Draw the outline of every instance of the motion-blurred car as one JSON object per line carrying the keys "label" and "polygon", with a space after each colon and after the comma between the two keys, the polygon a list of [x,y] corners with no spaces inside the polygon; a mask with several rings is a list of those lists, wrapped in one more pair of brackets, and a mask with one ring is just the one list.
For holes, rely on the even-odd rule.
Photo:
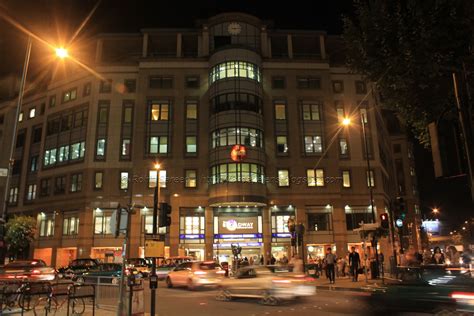
{"label": "motion-blurred car", "polygon": [[214,286],[220,283],[224,277],[225,271],[216,263],[212,261],[194,261],[190,262],[185,262],[178,265],[173,270],[169,272],[166,278],[166,283],[168,288],[176,286],[186,286],[189,290],[193,290],[199,287],[206,286]]}
{"label": "motion-blurred car", "polygon": [[27,279],[33,281],[53,281],[56,277],[56,272],[54,268],[48,266],[43,260],[39,259],[34,259],[32,260],[20,260],[11,262],[5,265],[0,274],[0,279]]}
{"label": "motion-blurred car", "polygon": [[[81,283],[93,284],[100,283],[104,283],[119,284],[122,273],[122,265],[118,263],[102,263],[79,276],[72,277],[74,282]],[[132,273],[136,275],[139,273],[135,269],[131,268],[127,268],[125,271],[126,275]]]}
{"label": "motion-blurred car", "polygon": [[313,278],[308,277],[303,274],[300,275],[291,273],[275,272],[275,269],[263,266],[247,266],[237,270],[234,278],[223,280],[219,285],[220,290],[216,298],[220,300],[230,300],[237,297],[246,298],[258,298],[262,304],[269,305],[277,305],[283,300],[288,300],[315,294],[316,289]]}
{"label": "motion-blurred car", "polygon": [[72,279],[75,275],[80,275],[98,266],[101,263],[97,259],[85,258],[80,259],[76,259],[72,260],[68,266],[62,267],[58,269],[58,278],[63,279]]}
{"label": "motion-blurred car", "polygon": [[469,270],[457,268],[454,269],[442,267],[424,267],[422,268],[403,268],[399,270],[399,276],[397,281],[381,287],[367,287],[367,290],[372,292],[368,299],[369,303],[376,310],[381,313],[386,311],[397,312],[407,311],[412,312],[420,311],[425,312],[440,313],[444,311],[449,313],[458,312],[474,313],[474,281]]}
{"label": "motion-blurred car", "polygon": [[171,257],[164,259],[163,258],[157,267],[156,272],[158,279],[163,280],[165,280],[169,272],[179,265],[179,264],[192,261],[192,257],[182,256],[177,256],[175,257]]}
{"label": "motion-blurred car", "polygon": [[126,268],[133,269],[135,269],[139,275],[140,274],[143,277],[148,277],[149,274],[151,270],[151,268],[147,260],[143,258],[131,258],[127,260]]}

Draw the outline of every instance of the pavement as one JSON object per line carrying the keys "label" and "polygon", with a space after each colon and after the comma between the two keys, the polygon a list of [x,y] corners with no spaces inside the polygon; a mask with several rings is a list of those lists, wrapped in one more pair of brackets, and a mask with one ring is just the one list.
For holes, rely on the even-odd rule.
{"label": "pavement", "polygon": [[321,290],[346,291],[357,291],[355,292],[365,291],[371,288],[382,286],[386,283],[394,280],[388,275],[384,277],[384,280],[380,279],[371,280],[370,275],[366,281],[365,275],[359,275],[358,282],[353,282],[351,277],[336,277],[335,283],[331,284],[325,276],[315,279],[316,288]]}

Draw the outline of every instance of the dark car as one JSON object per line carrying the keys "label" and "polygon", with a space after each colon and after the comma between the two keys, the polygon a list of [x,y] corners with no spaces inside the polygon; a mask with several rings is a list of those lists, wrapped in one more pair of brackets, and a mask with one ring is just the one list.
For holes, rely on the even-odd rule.
{"label": "dark car", "polygon": [[147,277],[149,274],[151,270],[151,264],[144,258],[131,258],[127,260],[126,268],[130,269],[134,269],[143,277]]}
{"label": "dark car", "polygon": [[35,259],[31,260],[19,260],[11,262],[5,265],[0,274],[0,280],[23,279],[28,279],[32,281],[53,281],[56,277],[56,272],[54,268],[48,266],[43,260],[39,259]]}
{"label": "dark car", "polygon": [[59,268],[58,271],[58,278],[71,279],[78,276],[98,266],[101,263],[97,259],[85,258],[80,259],[76,259],[72,260],[68,266]]}
{"label": "dark car", "polygon": [[[119,284],[122,273],[122,264],[118,263],[102,263],[97,266],[82,274],[73,278],[73,281],[80,283],[94,284],[99,283],[104,283]],[[139,273],[133,268],[126,268],[125,271],[126,275],[132,274],[136,275]]]}
{"label": "dark car", "polygon": [[457,269],[452,269],[441,267],[419,267],[417,268],[404,268],[399,270],[398,276],[398,280],[381,287],[367,287],[372,293],[368,298],[370,303],[374,309],[381,313],[387,311],[431,312],[438,313],[443,311],[452,312],[460,312],[474,313],[474,280],[471,276],[469,270]]}

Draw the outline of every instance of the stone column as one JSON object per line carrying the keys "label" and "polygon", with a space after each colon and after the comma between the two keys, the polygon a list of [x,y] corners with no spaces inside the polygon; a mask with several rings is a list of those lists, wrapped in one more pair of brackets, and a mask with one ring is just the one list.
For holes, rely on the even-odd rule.
{"label": "stone column", "polygon": [[268,41],[268,37],[267,33],[266,26],[263,26],[261,29],[261,51],[262,57],[269,57],[268,50],[268,46],[269,42]]}
{"label": "stone column", "polygon": [[326,59],[325,41],[324,35],[320,35],[319,39],[320,43],[320,49],[321,59]]}
{"label": "stone column", "polygon": [[182,35],[183,34],[179,33],[177,35],[177,53],[176,55],[178,58],[183,56],[182,51]]}
{"label": "stone column", "polygon": [[271,257],[271,238],[272,240],[271,231],[271,215],[270,208],[263,207],[262,212],[262,222],[263,244],[263,249],[264,263],[266,263]]}
{"label": "stone column", "polygon": [[292,39],[292,35],[290,34],[288,34],[287,37],[288,54],[288,55],[290,59],[293,59],[293,52]]}
{"label": "stone column", "polygon": [[94,239],[93,241],[94,231],[94,212],[93,208],[87,207],[79,214],[79,233],[77,247],[77,258],[90,257],[91,253],[91,249],[94,245]]}
{"label": "stone column", "polygon": [[147,33],[143,34],[143,38],[142,51],[142,57],[145,58],[147,57],[148,47],[149,35],[150,34]]}
{"label": "stone column", "polygon": [[211,260],[213,259],[213,255],[214,233],[214,215],[212,207],[206,207],[205,210],[205,260]]}
{"label": "stone column", "polygon": [[209,54],[209,31],[207,26],[205,25],[203,26],[202,39],[202,56],[208,56]]}
{"label": "stone column", "polygon": [[333,228],[334,240],[336,247],[336,255],[343,257],[347,254],[347,237],[346,220],[344,207],[339,204],[335,204],[337,205],[333,205],[333,211],[332,216]]}
{"label": "stone column", "polygon": [[171,206],[171,226],[168,228],[169,232],[169,244],[170,256],[178,256],[179,254],[178,250],[179,246],[179,240],[180,220],[179,207],[178,200],[174,199],[169,202]]}

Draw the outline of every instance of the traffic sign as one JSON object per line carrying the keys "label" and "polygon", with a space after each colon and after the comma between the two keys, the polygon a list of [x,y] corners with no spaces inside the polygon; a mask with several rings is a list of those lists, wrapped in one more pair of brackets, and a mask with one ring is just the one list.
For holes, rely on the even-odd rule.
{"label": "traffic sign", "polygon": [[164,243],[163,241],[151,240],[145,240],[145,257],[151,257],[153,258],[164,257]]}
{"label": "traffic sign", "polygon": [[0,177],[7,177],[8,175],[8,168],[0,168]]}

